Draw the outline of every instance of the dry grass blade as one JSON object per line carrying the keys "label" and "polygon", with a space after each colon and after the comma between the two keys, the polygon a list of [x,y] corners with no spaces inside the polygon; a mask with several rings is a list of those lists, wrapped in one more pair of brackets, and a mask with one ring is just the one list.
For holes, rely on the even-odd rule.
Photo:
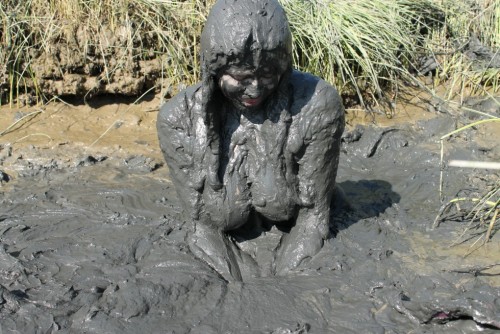
{"label": "dry grass blade", "polygon": [[49,136],[49,135],[42,133],[33,133],[28,135],[27,135],[20,138],[13,142],[13,144],[16,143],[20,142],[28,138],[35,136],[45,137],[49,139],[49,141],[52,141],[52,137]]}
{"label": "dry grass blade", "polygon": [[19,125],[19,126],[33,119],[34,117],[43,112],[42,110],[38,110],[33,112],[32,112],[25,115],[19,119],[14,122],[4,130],[1,133],[0,131],[0,136],[2,136],[10,132],[15,130],[14,128]]}
{"label": "dry grass blade", "polygon": [[443,271],[449,272],[460,273],[464,273],[471,274],[475,276],[486,275],[500,275],[500,273],[498,274],[483,274],[483,270],[484,271],[491,269],[495,267],[500,266],[500,263],[495,263],[490,265],[484,266],[477,266],[458,269],[443,269]]}
{"label": "dry grass blade", "polygon": [[494,227],[497,220],[498,212],[499,214],[499,209],[497,208],[490,222],[485,238],[485,242],[487,242],[489,241]]}
{"label": "dry grass blade", "polygon": [[[115,120],[100,136],[89,145],[89,147],[92,147],[93,146],[98,142],[112,129],[118,124],[119,120]],[[143,97],[145,96],[153,90],[153,88],[152,88],[144,93],[133,102],[123,113],[124,114],[128,112],[131,108],[134,104],[135,105],[142,100]]]}
{"label": "dry grass blade", "polygon": [[500,169],[500,162],[493,162],[479,161],[457,160],[450,160],[450,161],[447,166],[454,167],[470,168],[487,169]]}

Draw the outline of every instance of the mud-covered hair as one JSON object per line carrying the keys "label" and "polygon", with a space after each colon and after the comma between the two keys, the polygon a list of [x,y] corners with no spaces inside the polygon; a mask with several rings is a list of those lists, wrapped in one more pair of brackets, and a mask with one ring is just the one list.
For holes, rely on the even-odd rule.
{"label": "mud-covered hair", "polygon": [[261,57],[267,61],[278,66],[277,70],[282,73],[292,68],[292,38],[286,14],[277,0],[218,0],[211,10],[203,30],[201,38],[201,60],[203,76],[217,76],[221,70],[234,63],[244,61],[250,54],[257,58]]}

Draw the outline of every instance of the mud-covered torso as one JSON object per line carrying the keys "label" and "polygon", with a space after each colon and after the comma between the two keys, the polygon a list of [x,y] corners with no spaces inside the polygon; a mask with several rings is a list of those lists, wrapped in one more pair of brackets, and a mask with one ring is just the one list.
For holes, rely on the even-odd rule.
{"label": "mud-covered torso", "polygon": [[[274,122],[266,117],[263,112],[244,113],[226,106],[224,112],[224,118],[221,140],[221,161],[219,176],[224,186],[223,190],[228,198],[232,198],[231,202],[233,206],[230,211],[243,212],[249,212],[248,208],[258,212],[270,220],[283,221],[290,219],[295,213],[296,201],[295,191],[293,182],[287,180],[285,155],[288,124],[275,120]],[[243,220],[249,217],[239,217]]]}
{"label": "mud-covered torso", "polygon": [[[170,169],[172,178],[188,214],[194,220],[203,220],[228,229],[243,225],[253,210],[274,221],[288,221],[296,215],[298,208],[313,205],[315,198],[315,189],[308,178],[300,175],[302,167],[313,173],[320,172],[309,157],[307,167],[301,165],[308,146],[318,140],[319,131],[332,134],[338,131],[337,119],[342,110],[336,107],[338,95],[331,86],[314,76],[298,72],[291,74],[287,101],[280,105],[280,100],[272,108],[254,112],[240,111],[221,103],[217,111],[221,117],[217,131],[219,135],[218,172],[220,187],[213,187],[208,175],[211,164],[207,157],[208,135],[210,130],[205,123],[201,110],[201,85],[192,86],[172,100],[161,110],[158,124],[161,146]],[[329,138],[319,154],[332,146]]]}

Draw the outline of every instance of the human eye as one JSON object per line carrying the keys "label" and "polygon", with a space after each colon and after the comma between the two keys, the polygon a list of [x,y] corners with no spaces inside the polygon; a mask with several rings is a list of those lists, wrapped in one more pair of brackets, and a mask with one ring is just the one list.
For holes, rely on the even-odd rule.
{"label": "human eye", "polygon": [[264,68],[263,68],[260,74],[261,77],[266,79],[270,79],[274,78],[275,73],[274,72],[271,68],[266,67]]}
{"label": "human eye", "polygon": [[253,73],[252,71],[245,68],[235,67],[231,67],[227,72],[233,79],[242,82],[247,80],[252,77]]}
{"label": "human eye", "polygon": [[230,75],[234,80],[239,81],[244,81],[246,78],[246,76],[239,74],[232,74]]}

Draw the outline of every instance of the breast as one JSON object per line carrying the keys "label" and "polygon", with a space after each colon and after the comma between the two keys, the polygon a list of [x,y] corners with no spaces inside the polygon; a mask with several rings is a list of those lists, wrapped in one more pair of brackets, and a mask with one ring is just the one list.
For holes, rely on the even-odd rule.
{"label": "breast", "polygon": [[293,185],[289,184],[285,177],[284,163],[280,157],[274,157],[268,156],[263,158],[255,172],[250,178],[250,189],[252,204],[254,209],[268,219],[274,221],[286,221],[291,219],[296,213],[296,197],[293,190]]}
{"label": "breast", "polygon": [[205,187],[203,194],[204,207],[205,213],[209,215],[211,223],[221,229],[227,231],[235,229],[243,225],[248,221],[251,210],[251,195],[246,180],[236,173],[225,177],[224,186],[220,189],[214,190],[209,187]]}
{"label": "breast", "polygon": [[233,212],[232,219],[240,219],[238,212],[244,211],[246,216],[247,206],[272,221],[287,221],[294,217],[296,211],[297,197],[295,193],[296,184],[286,177],[287,170],[286,166],[290,164],[286,160],[286,148],[288,123],[286,115],[277,119],[272,120],[261,115],[260,119],[254,114],[235,117],[228,117],[225,126],[225,136],[223,136],[221,167],[224,172],[223,181],[226,192],[226,202]]}

